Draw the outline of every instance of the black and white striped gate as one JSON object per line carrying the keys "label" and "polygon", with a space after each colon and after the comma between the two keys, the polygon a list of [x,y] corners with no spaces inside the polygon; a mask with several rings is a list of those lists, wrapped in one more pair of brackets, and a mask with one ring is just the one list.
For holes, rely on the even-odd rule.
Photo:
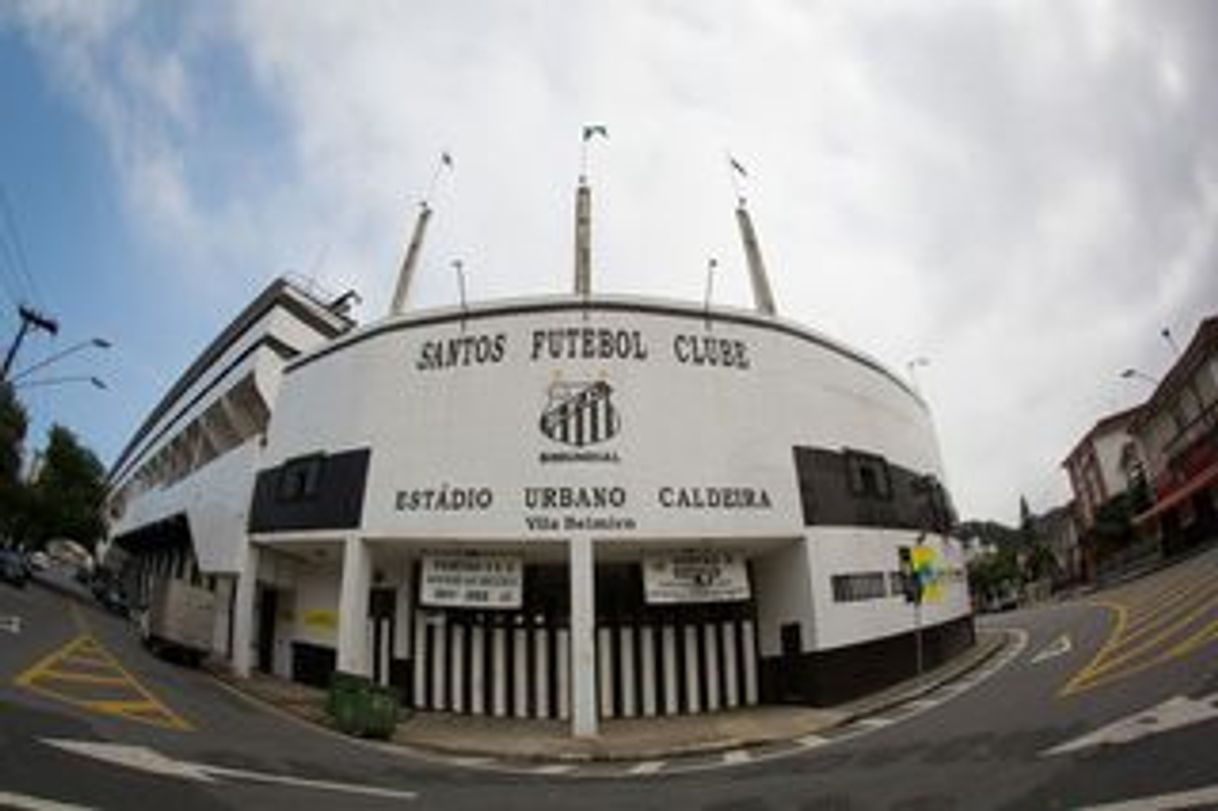
{"label": "black and white striped gate", "polygon": [[[414,706],[420,709],[502,717],[567,719],[570,715],[570,641],[568,628],[543,617],[514,613],[419,609],[415,613],[412,657]],[[757,704],[758,696],[755,626],[751,616],[708,617],[698,616],[655,622],[625,622],[598,626],[596,635],[599,711],[602,718],[693,714]]]}

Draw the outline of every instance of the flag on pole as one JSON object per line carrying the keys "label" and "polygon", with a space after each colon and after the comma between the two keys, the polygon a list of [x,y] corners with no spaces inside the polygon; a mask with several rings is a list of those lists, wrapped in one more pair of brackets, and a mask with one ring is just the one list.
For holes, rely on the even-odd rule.
{"label": "flag on pole", "polygon": [[593,136],[598,135],[608,138],[607,126],[600,124],[595,124],[593,125],[585,125],[583,128],[583,140],[586,141],[590,140]]}

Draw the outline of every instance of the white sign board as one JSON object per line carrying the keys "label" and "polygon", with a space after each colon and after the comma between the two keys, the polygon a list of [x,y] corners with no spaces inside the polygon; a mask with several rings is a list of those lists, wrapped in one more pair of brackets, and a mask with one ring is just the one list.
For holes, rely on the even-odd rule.
{"label": "white sign board", "polygon": [[738,554],[731,552],[699,550],[646,555],[644,565],[644,587],[646,603],[652,604],[701,603],[746,600],[751,596],[745,560]]}
{"label": "white sign board", "polygon": [[522,561],[519,557],[454,555],[450,556],[425,556],[422,561],[421,602],[425,606],[498,609],[519,609],[522,605],[523,579]]}

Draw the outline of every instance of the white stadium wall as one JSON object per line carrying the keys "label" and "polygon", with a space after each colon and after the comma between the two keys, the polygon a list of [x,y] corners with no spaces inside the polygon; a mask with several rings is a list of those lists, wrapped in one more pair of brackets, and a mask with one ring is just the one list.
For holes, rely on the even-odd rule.
{"label": "white stadium wall", "polygon": [[[567,560],[566,543],[577,536],[594,540],[597,577],[615,589],[638,589],[638,569],[650,555],[709,549],[747,560],[747,599],[731,607],[634,604],[597,586],[601,715],[703,711],[758,700],[829,702],[892,681],[911,667],[914,623],[925,625],[929,662],[948,657],[972,641],[971,614],[958,550],[907,506],[846,503],[848,488],[880,488],[889,499],[944,480],[930,417],[917,395],[877,362],[793,323],[743,312],[628,298],[552,298],[410,314],[354,331],[289,363],[282,378],[252,501],[249,529],[265,560],[326,550],[330,560],[295,581],[294,676],[321,681],[343,641],[301,625],[305,612],[338,611],[343,539],[365,539],[379,588],[393,606],[367,645],[389,661],[375,676],[401,685],[414,705],[430,709],[567,717],[569,643],[561,594],[545,604],[546,624],[528,613],[446,610],[417,596],[419,563],[437,554],[509,555],[538,570],[523,582]],[[935,559],[940,576],[933,597],[916,612],[901,591],[901,556],[916,548]]]}

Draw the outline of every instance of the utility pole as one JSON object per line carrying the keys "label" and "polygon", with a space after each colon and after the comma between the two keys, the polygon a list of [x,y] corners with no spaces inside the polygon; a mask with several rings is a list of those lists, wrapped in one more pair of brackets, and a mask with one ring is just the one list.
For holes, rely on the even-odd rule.
{"label": "utility pole", "polygon": [[21,325],[15,338],[6,355],[0,375],[0,382],[7,381],[12,364],[23,341],[30,329],[40,329],[52,335],[56,335],[59,327],[57,321],[23,305],[18,307],[18,312],[21,319]]}

